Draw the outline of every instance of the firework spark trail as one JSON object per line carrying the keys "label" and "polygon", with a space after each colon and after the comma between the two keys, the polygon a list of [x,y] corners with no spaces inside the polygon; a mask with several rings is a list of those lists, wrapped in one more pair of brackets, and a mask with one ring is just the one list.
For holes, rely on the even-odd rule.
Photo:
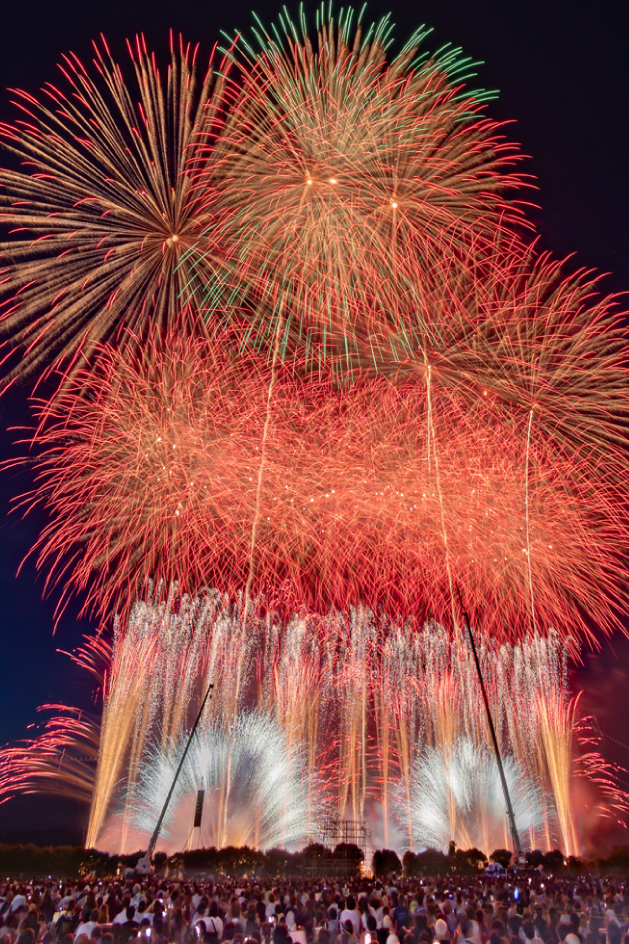
{"label": "firework spark trail", "polygon": [[340,721],[339,732],[339,773],[338,814],[341,819],[345,818],[348,807],[351,814],[349,818],[358,821],[364,818],[367,787],[368,745],[367,740],[367,729],[373,666],[373,651],[376,639],[370,612],[362,609],[349,614],[349,619],[339,625],[339,638],[337,643],[339,656],[336,667],[336,696]]}
{"label": "firework spark trail", "polygon": [[99,756],[98,723],[78,709],[60,705],[44,705],[38,710],[55,712],[54,716],[46,721],[44,732],[34,738],[0,750],[0,802],[8,802],[14,795],[45,792],[52,795],[71,796],[79,801],[88,803],[92,800],[94,787],[94,768]]}
{"label": "firework spark trail", "polygon": [[[606,761],[600,752],[602,738],[597,720],[590,716],[579,718],[574,729],[574,735],[580,746],[581,750],[576,773],[597,786],[602,793],[604,799],[595,809],[604,816],[617,818],[618,823],[624,826],[629,808],[629,797],[622,784],[627,782],[627,771],[618,765]],[[578,697],[575,701],[575,710],[578,705]]]}
{"label": "firework spark trail", "polygon": [[[266,711],[273,711],[288,747],[298,746],[304,750],[307,760],[308,784],[314,784],[316,774],[321,777],[325,765],[322,761],[323,746],[320,742],[320,728],[324,728],[330,699],[324,683],[325,669],[325,659],[321,644],[321,628],[310,619],[293,617],[285,628],[275,624],[269,627],[266,648],[266,672],[272,671],[272,684],[265,692],[265,697],[259,700]],[[312,836],[315,823],[314,814],[314,798],[309,795],[309,813],[307,822]]]}
{"label": "firework spark trail", "polygon": [[561,710],[565,706],[553,704],[556,698],[550,703],[543,699],[539,699],[538,707],[544,754],[552,788],[564,847],[567,855],[579,855],[579,843],[574,818],[571,811],[570,788],[573,749],[572,734],[574,719],[572,711]]}
{"label": "firework spark trail", "polygon": [[139,639],[133,635],[123,635],[119,639],[120,645],[114,645],[108,692],[104,693],[98,761],[86,840],[88,848],[94,848],[99,837],[116,786],[124,773],[123,766],[130,752],[129,764],[132,768],[142,746],[136,734],[146,732],[150,715],[154,712],[155,704],[147,689],[145,676],[136,670],[139,665],[152,669],[157,640],[148,634]]}
{"label": "firework spark trail", "polygon": [[[218,250],[210,248],[206,234],[202,255],[195,247],[201,230],[211,221],[191,192],[191,180],[199,165],[194,143],[202,123],[206,138],[221,113],[225,66],[210,61],[204,77],[197,77],[196,51],[171,37],[171,61],[165,81],[142,36],[128,46],[136,81],[135,88],[111,56],[104,40],[94,46],[94,78],[74,54],[66,57],[62,66],[63,85],[46,84],[39,99],[26,92],[15,91],[16,103],[24,117],[13,125],[0,125],[0,136],[6,148],[23,161],[26,169],[0,171],[1,201],[0,218],[13,237],[0,246],[6,268],[2,285],[3,308],[0,325],[9,345],[21,347],[21,360],[4,375],[4,383],[57,363],[69,370],[90,359],[101,340],[115,337],[130,351],[139,344],[149,323],[160,329],[177,325],[199,326],[193,294],[202,285],[204,297],[227,298],[227,266]],[[135,333],[119,333],[124,325]]]}
{"label": "firework spark trail", "polygon": [[422,718],[422,701],[416,690],[421,674],[419,644],[420,636],[416,633],[408,633],[408,627],[391,626],[380,644],[375,673],[374,696],[374,706],[381,777],[381,789],[385,846],[388,841],[390,785],[395,771],[399,770],[401,779],[405,786],[407,817],[401,822],[410,839],[412,834],[410,820],[411,761],[421,725],[429,724],[426,718]]}

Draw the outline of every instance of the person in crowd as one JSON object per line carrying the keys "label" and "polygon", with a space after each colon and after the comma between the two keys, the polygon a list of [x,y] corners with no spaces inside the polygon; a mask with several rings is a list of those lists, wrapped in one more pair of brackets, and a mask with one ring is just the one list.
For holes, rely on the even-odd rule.
{"label": "person in crowd", "polygon": [[342,923],[342,928],[337,940],[337,944],[358,944],[358,935],[355,931],[355,927],[351,919],[349,918]]}
{"label": "person in crowd", "polygon": [[345,907],[341,912],[339,919],[341,925],[342,931],[346,931],[346,922],[350,921],[352,928],[352,932],[357,941],[361,928],[361,916],[356,906],[356,901],[354,897],[349,895],[346,900]]}

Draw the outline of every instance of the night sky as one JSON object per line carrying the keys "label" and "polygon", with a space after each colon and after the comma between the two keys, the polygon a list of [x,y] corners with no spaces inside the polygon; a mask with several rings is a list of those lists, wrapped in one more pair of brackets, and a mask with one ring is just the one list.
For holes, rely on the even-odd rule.
{"label": "night sky", "polygon": [[[489,106],[493,117],[513,120],[509,133],[531,157],[523,169],[538,177],[540,209],[530,213],[541,235],[541,246],[561,256],[577,254],[570,264],[611,272],[603,283],[609,292],[629,291],[629,8],[619,0],[473,0],[426,0],[420,3],[379,0],[368,5],[372,18],[391,11],[397,24],[396,37],[401,42],[422,22],[435,28],[430,44],[434,49],[449,40],[484,65],[479,68],[478,86],[500,90],[500,98]],[[0,122],[15,117],[6,88],[20,87],[34,93],[44,81],[56,79],[59,56],[71,50],[88,62],[92,39],[103,33],[116,57],[125,60],[124,39],[142,31],[152,48],[165,55],[170,28],[208,51],[223,31],[246,29],[251,23],[251,0],[152,0],[13,0],[3,3],[0,24]],[[18,567],[37,536],[43,517],[7,516],[11,500],[30,486],[26,472],[0,472],[0,744],[28,735],[27,726],[41,719],[36,710],[39,705],[60,702],[90,708],[90,685],[58,650],[72,649],[93,626],[76,618],[79,607],[66,611],[53,636],[55,597],[42,601],[43,582],[30,559],[16,577]],[[627,709],[629,642],[620,635],[603,644],[600,654],[584,653],[584,665],[571,673],[574,690],[584,689],[583,706],[595,714],[608,738],[603,744],[607,758],[629,767],[629,713]],[[24,798],[0,808],[0,840],[26,837],[35,830],[62,827],[80,840],[87,812],[59,799]],[[30,422],[24,388],[0,399],[0,460],[19,454],[13,443],[20,435],[6,430]],[[255,4],[255,10],[267,24],[276,17],[281,4],[267,0]],[[629,844],[629,832],[617,837]],[[313,20],[315,2],[307,6]]]}

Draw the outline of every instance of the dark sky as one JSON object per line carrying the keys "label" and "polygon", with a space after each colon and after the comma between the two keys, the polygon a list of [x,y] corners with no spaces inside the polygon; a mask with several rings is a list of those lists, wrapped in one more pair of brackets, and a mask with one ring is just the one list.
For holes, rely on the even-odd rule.
{"label": "dark sky", "polygon": [[[379,0],[368,5],[373,17],[392,11],[400,41],[422,22],[434,27],[433,46],[450,41],[483,63],[477,84],[500,90],[500,98],[489,107],[495,117],[514,120],[510,133],[532,157],[525,168],[539,178],[541,211],[532,213],[544,246],[563,256],[575,252],[577,263],[612,273],[605,282],[609,292],[629,290],[629,82],[626,4],[616,0],[425,0],[421,3]],[[142,30],[153,48],[165,53],[170,28],[208,50],[223,30],[245,29],[251,24],[251,0],[17,0],[3,3],[0,25],[0,121],[14,117],[6,87],[21,87],[33,92],[45,81],[56,77],[56,62],[69,49],[88,61],[91,40],[103,32],[116,55],[123,56],[123,39]],[[89,686],[57,650],[73,648],[90,627],[67,612],[53,637],[54,600],[42,601],[42,582],[30,561],[16,578],[18,565],[35,539],[41,519],[5,518],[11,497],[28,488],[26,476],[4,472],[0,480],[0,744],[26,735],[40,704],[55,702],[89,705]],[[597,714],[605,733],[629,745],[629,724],[626,706],[628,641],[618,636],[597,655],[586,655],[584,667],[572,675],[575,688],[585,688],[585,704]],[[17,830],[81,823],[84,815],[59,802],[28,799],[0,808],[0,838]],[[4,428],[28,422],[24,391],[0,400],[0,459],[14,455],[13,438]],[[629,749],[606,740],[606,753],[615,761],[629,765]],[[256,2],[255,10],[266,23],[277,16],[280,2]]]}

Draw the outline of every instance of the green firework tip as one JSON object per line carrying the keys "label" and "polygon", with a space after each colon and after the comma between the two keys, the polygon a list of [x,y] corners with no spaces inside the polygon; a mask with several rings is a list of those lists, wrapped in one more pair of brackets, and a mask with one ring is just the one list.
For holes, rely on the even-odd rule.
{"label": "green firework tip", "polygon": [[[408,54],[414,49],[421,45],[433,31],[433,27],[429,27],[425,24],[423,24],[415,30],[403,46],[396,58],[398,59]],[[427,51],[423,54],[422,58],[425,58],[429,55]]]}
{"label": "green firework tip", "polygon": [[[299,44],[300,41],[299,32],[296,25],[289,15],[287,7],[283,6],[279,16],[285,35],[293,40],[295,44]],[[300,6],[300,21],[303,14],[303,3]],[[303,32],[303,20],[302,22],[302,34]]]}

